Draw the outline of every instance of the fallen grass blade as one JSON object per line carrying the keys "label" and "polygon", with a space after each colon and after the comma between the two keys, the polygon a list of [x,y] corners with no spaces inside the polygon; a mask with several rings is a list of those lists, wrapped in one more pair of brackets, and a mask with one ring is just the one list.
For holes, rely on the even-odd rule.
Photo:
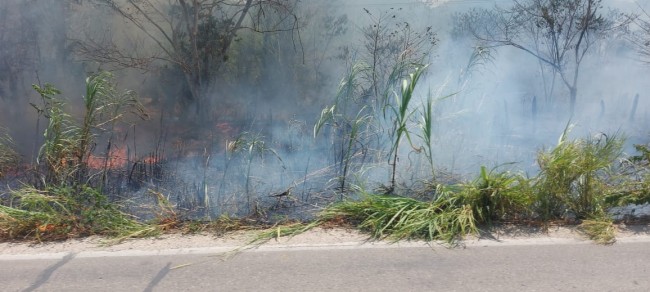
{"label": "fallen grass blade", "polygon": [[604,244],[608,245],[616,242],[616,228],[610,218],[596,218],[598,219],[585,220],[581,223],[579,227],[583,234],[584,234],[590,239],[600,244]]}

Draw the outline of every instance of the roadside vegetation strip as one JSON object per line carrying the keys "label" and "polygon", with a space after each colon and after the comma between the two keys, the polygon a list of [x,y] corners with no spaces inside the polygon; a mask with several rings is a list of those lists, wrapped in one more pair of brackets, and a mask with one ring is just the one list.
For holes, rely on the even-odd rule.
{"label": "roadside vegetation strip", "polygon": [[[156,203],[153,220],[143,222],[121,210],[117,203],[109,201],[104,192],[109,161],[105,158],[103,170],[93,171],[89,165],[93,145],[100,134],[109,134],[109,146],[117,122],[128,113],[144,118],[141,106],[131,91],[118,92],[109,72],[101,72],[86,79],[85,111],[80,123],[66,112],[59,91],[51,85],[33,87],[42,97],[42,105],[36,107],[47,123],[44,133],[45,140],[39,152],[32,183],[0,196],[0,239],[55,240],[92,235],[110,236],[112,243],[133,237],[154,236],[166,231],[182,229],[191,232],[211,229],[217,233],[243,229],[262,230],[246,247],[254,247],[274,238],[297,235],[318,226],[340,224],[354,226],[369,233],[372,239],[396,241],[415,239],[453,244],[468,235],[478,233],[479,229],[500,222],[537,222],[542,224],[562,220],[579,224],[585,235],[599,243],[614,243],[616,230],[607,210],[621,204],[650,202],[650,150],[645,146],[637,144],[638,156],[622,157],[623,138],[617,135],[602,135],[585,139],[569,139],[570,126],[566,127],[556,146],[538,153],[539,174],[532,178],[501,168],[488,169],[482,166],[477,178],[468,182],[450,185],[436,183],[434,177],[424,185],[437,187],[414,191],[426,199],[417,200],[396,190],[395,176],[399,145],[403,142],[420,151],[427,148],[416,148],[406,124],[415,111],[409,109],[409,103],[419,77],[426,67],[404,62],[386,87],[398,90],[393,99],[387,94],[381,104],[372,109],[363,107],[356,113],[336,112],[355,100],[355,69],[343,83],[335,105],[324,110],[314,129],[314,135],[327,124],[355,124],[341,142],[343,154],[337,163],[344,168],[338,177],[341,200],[325,208],[314,220],[308,222],[284,221],[270,226],[268,221],[235,219],[224,216],[210,222],[186,222],[163,193],[149,190]],[[350,167],[352,157],[366,150],[354,148],[364,139],[376,139],[382,122],[376,119],[392,114],[395,124],[389,125],[388,138],[394,142],[386,154],[390,168],[390,184],[382,194],[373,194],[357,187],[355,192],[362,198],[353,201],[341,199],[354,183],[347,180],[356,169]],[[263,141],[254,138],[249,141],[242,138],[229,150],[248,149],[247,177],[245,187],[246,204],[251,208],[250,164],[252,156],[270,151],[280,159],[279,155],[265,147]],[[0,158],[0,175],[16,163],[10,137],[0,132],[0,150],[4,149]],[[423,127],[430,128],[430,118],[424,117]],[[431,176],[436,175],[430,160]],[[423,112],[431,114],[430,107]],[[358,70],[368,70],[361,65]]]}

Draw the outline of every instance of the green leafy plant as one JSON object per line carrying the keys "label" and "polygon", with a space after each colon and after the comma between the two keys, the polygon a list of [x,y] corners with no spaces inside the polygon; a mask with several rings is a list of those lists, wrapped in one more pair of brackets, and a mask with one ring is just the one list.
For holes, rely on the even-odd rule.
{"label": "green leafy plant", "polygon": [[630,204],[641,204],[650,203],[650,151],[646,145],[635,145],[638,154],[623,160],[621,164],[616,169],[616,174],[614,178],[617,183],[613,185],[613,189],[606,194],[605,203],[610,206],[622,206]]}
{"label": "green leafy plant", "polygon": [[603,205],[608,186],[606,180],[607,174],[621,153],[622,145],[624,140],[616,136],[601,135],[597,138],[571,140],[567,140],[568,128],[561,137],[557,146],[548,152],[541,152],[538,156],[538,163],[541,170],[535,186],[538,196],[537,201],[539,214],[545,219],[562,216],[566,212],[571,212],[579,218],[584,218],[603,211]]}
{"label": "green leafy plant", "polygon": [[83,97],[84,112],[81,124],[77,123],[73,117],[65,111],[65,104],[62,98],[57,96],[62,93],[52,85],[47,83],[44,87],[36,85],[32,86],[41,96],[43,103],[42,107],[34,106],[38,112],[48,119],[48,124],[44,132],[45,140],[40,149],[38,163],[44,165],[46,173],[44,179],[44,183],[55,184],[85,182],[89,177],[87,173],[87,160],[91,153],[91,146],[96,143],[95,138],[98,133],[110,131],[111,137],[108,142],[109,146],[113,137],[113,132],[116,123],[122,119],[128,113],[133,113],[142,118],[147,117],[143,108],[132,91],[119,92],[116,88],[111,73],[104,71],[86,78],[86,91]]}
{"label": "green leafy plant", "polygon": [[392,160],[389,158],[389,163],[392,169],[391,174],[390,190],[394,190],[396,183],[396,170],[398,158],[398,154],[400,143],[403,137],[406,137],[411,145],[413,144],[411,140],[407,123],[413,112],[409,106],[412,99],[417,84],[421,76],[426,70],[427,66],[420,66],[415,68],[415,71],[409,75],[408,79],[404,79],[401,85],[401,90],[399,94],[395,92],[395,103],[388,105],[393,114],[393,122],[392,137],[393,141],[391,149],[389,153],[390,158],[392,155]]}
{"label": "green leafy plant", "polygon": [[64,103],[58,96],[61,92],[50,84],[45,84],[44,88],[34,84],[33,87],[41,96],[43,103],[43,107],[39,108],[35,106],[38,112],[43,114],[48,120],[48,124],[44,132],[44,142],[40,149],[37,163],[45,166],[45,174],[44,181],[56,184],[65,182],[69,177],[73,175],[78,166],[74,164],[75,145],[78,141],[76,136],[78,128],[74,124],[70,115],[65,112],[64,107]]}
{"label": "green leafy plant", "polygon": [[431,171],[431,177],[434,178],[436,177],[435,167],[433,159],[433,128],[435,120],[433,109],[434,106],[437,101],[445,99],[454,95],[455,94],[451,94],[434,100],[431,92],[429,92],[426,102],[422,104],[420,115],[420,122],[419,124],[420,132],[419,136],[422,140],[424,147],[421,147],[421,150],[423,150]]}
{"label": "green leafy plant", "polygon": [[463,186],[459,194],[467,205],[471,206],[474,213],[474,216],[479,223],[490,223],[495,220],[525,218],[528,214],[534,199],[530,185],[529,180],[521,175],[516,174],[506,171],[498,172],[494,169],[488,171],[486,167],[482,165],[479,177],[472,182]]}

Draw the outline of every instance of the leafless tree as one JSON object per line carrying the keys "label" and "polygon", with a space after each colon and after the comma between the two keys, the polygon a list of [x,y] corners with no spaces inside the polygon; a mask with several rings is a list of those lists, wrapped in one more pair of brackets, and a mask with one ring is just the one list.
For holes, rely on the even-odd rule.
{"label": "leafless tree", "polygon": [[637,15],[630,15],[628,19],[638,26],[638,30],[631,33],[629,39],[633,45],[638,51],[640,56],[641,61],[650,64],[650,13],[649,13],[641,7],[639,7],[640,13]]}
{"label": "leafless tree", "polygon": [[[585,58],[598,42],[608,37],[611,32],[624,24],[602,14],[601,0],[515,0],[513,6],[507,9],[497,8],[490,10],[473,10],[460,16],[460,22],[464,29],[470,33],[487,48],[506,46],[514,47],[536,58],[540,63],[551,69],[553,77],[558,76],[569,92],[570,114],[574,113],[579,84],[580,68]],[[554,81],[551,81],[551,90],[554,86]]]}

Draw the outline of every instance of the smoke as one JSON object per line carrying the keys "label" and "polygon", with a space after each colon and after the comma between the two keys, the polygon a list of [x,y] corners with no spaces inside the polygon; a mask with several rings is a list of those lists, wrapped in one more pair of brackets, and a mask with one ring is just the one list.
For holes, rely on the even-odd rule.
{"label": "smoke", "polygon": [[[501,47],[472,61],[476,49],[473,40],[454,35],[454,15],[473,7],[508,6],[509,1],[387,1],[301,1],[293,11],[299,19],[295,29],[266,33],[241,30],[229,50],[228,59],[217,74],[219,80],[209,88],[211,117],[203,122],[193,119],[195,109],[184,75],[171,63],[161,59],[159,50],[148,36],[120,17],[87,1],[39,1],[24,6],[21,0],[7,0],[0,3],[0,15],[14,15],[0,21],[0,66],[7,67],[0,74],[0,125],[9,128],[25,161],[33,161],[36,145],[40,144],[45,121],[29,104],[39,104],[38,96],[30,89],[30,84],[52,82],[65,93],[71,113],[79,118],[84,75],[102,69],[115,70],[119,87],[137,91],[152,118],[148,121],[129,124],[119,131],[122,146],[128,148],[129,164],[124,167],[125,176],[132,180],[137,165],[153,152],[164,153],[166,175],[155,178],[144,176],[140,194],[148,187],[161,188],[189,208],[203,205],[217,213],[254,213],[256,201],[287,207],[303,201],[303,209],[337,198],[337,177],[341,162],[333,130],[314,139],[313,127],[322,109],[334,103],[339,82],[354,63],[369,56],[362,31],[384,14],[391,30],[398,23],[408,23],[414,32],[434,31],[438,42],[425,61],[430,64],[425,77],[419,84],[410,110],[415,111],[408,123],[411,141],[401,145],[398,164],[399,180],[409,185],[429,178],[424,154],[416,150],[424,143],[419,137],[418,110],[431,94],[434,100],[433,161],[436,169],[463,175],[474,174],[481,165],[493,166],[515,163],[511,168],[535,172],[535,152],[553,146],[568,124],[575,124],[571,137],[623,132],[631,143],[647,143],[649,116],[647,68],[639,62],[636,53],[621,38],[602,44],[589,53],[582,65],[575,116],[568,118],[569,96],[559,82],[549,98],[539,62],[519,49]],[[390,148],[389,127],[376,131],[377,146],[354,144],[370,150],[356,152],[354,172],[348,176],[351,184],[371,188],[388,183],[390,168],[387,155]],[[152,57],[148,68],[128,68],[98,63],[75,53],[76,41],[93,42],[133,52],[135,57]],[[622,0],[604,3],[625,12],[634,9],[634,2]],[[105,148],[100,140],[95,152],[101,156]],[[293,199],[275,196],[290,191]],[[122,186],[119,192],[135,192]]]}

